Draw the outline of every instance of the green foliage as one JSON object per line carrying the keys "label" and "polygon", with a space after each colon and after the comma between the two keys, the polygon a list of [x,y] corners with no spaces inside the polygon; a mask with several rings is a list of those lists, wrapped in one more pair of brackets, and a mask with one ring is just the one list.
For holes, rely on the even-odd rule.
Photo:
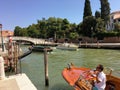
{"label": "green foliage", "polygon": [[75,39],[79,37],[79,36],[77,32],[74,32],[70,33],[69,39],[70,38],[71,39]]}
{"label": "green foliage", "polygon": [[39,37],[39,32],[36,28],[36,25],[34,24],[32,25],[31,25],[27,28],[27,32],[30,37],[37,38]]}
{"label": "green foliage", "polygon": [[108,31],[110,32],[103,32],[97,33],[98,40],[101,40],[105,37],[113,37],[120,36],[120,32]]}
{"label": "green foliage", "polygon": [[76,31],[77,24],[76,26],[75,22],[74,24],[69,23],[69,22],[66,18],[64,19],[52,17],[48,18],[47,20],[44,18],[41,19],[43,20],[37,20],[37,24],[34,24],[30,25],[26,28],[22,28],[18,26],[17,25],[14,31],[16,37],[17,36],[27,36],[35,38],[54,38],[55,40],[61,38],[70,38],[72,37],[73,39],[74,35],[73,37],[69,34],[74,33],[78,35]]}
{"label": "green foliage", "polygon": [[101,17],[101,13],[98,11],[95,12],[95,17],[96,19]]}
{"label": "green foliage", "polygon": [[90,2],[89,0],[85,0],[85,4],[84,9],[83,19],[85,19],[85,17],[90,16],[92,16],[92,14]]}
{"label": "green foliage", "polygon": [[21,33],[20,35],[22,28],[18,26],[16,26],[14,31],[14,35],[17,36],[21,36]]}
{"label": "green foliage", "polygon": [[109,20],[110,10],[110,6],[108,0],[100,0],[101,6],[101,17],[105,22],[106,25]]}
{"label": "green foliage", "polygon": [[105,26],[104,28],[105,23],[104,25],[104,20],[100,18],[97,18],[96,20],[95,33],[100,33],[105,31]]}
{"label": "green foliage", "polygon": [[120,23],[115,23],[114,26],[115,26],[114,31],[120,32]]}
{"label": "green foliage", "polygon": [[81,26],[81,30],[83,31],[81,31],[85,37],[86,36],[91,37],[94,32],[95,32],[96,20],[93,16],[90,16],[86,17],[83,21],[83,22]]}

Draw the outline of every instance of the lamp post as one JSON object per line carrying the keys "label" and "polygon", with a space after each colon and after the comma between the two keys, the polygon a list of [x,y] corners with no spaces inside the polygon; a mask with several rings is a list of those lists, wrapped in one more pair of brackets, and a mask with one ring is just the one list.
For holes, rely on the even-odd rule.
{"label": "lamp post", "polygon": [[2,24],[0,24],[1,34],[1,40],[2,52],[4,52],[4,46],[3,41],[2,30]]}
{"label": "lamp post", "polygon": [[91,27],[91,33],[92,43],[93,45],[93,27]]}

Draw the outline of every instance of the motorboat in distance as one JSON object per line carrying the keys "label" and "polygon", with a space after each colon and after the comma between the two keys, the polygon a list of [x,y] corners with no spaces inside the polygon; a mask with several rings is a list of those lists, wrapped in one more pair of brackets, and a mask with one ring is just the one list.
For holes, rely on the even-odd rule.
{"label": "motorboat in distance", "polygon": [[31,50],[35,52],[44,52],[45,48],[47,51],[48,52],[52,52],[54,50],[52,49],[48,46],[34,45],[36,46],[33,46],[29,47],[29,50]]}
{"label": "motorboat in distance", "polygon": [[77,51],[78,50],[78,46],[74,44],[68,43],[64,43],[59,45],[55,48],[58,49],[64,50]]}

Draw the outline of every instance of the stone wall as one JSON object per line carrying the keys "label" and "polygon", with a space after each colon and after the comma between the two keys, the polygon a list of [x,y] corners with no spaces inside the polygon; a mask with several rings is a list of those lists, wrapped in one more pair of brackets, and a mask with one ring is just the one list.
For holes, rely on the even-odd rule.
{"label": "stone wall", "polygon": [[105,37],[103,40],[103,42],[110,43],[120,43],[120,37]]}
{"label": "stone wall", "polygon": [[[99,40],[99,42],[104,43],[120,43],[120,37],[105,37],[103,40]],[[97,41],[97,38],[93,38],[85,37],[81,37],[82,40],[80,41],[83,43],[87,42],[90,43],[97,43],[98,39]],[[66,42],[71,43],[71,42],[74,43],[79,43],[79,40],[78,39],[70,40],[70,39]],[[58,39],[57,42],[61,43],[65,42],[65,39]]]}

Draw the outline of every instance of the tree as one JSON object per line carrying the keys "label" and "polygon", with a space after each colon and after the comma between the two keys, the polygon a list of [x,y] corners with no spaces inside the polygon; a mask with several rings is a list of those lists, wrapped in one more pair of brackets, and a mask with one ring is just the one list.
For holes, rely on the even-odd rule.
{"label": "tree", "polygon": [[22,29],[21,27],[17,26],[16,25],[14,32],[14,36],[21,36],[20,33]]}
{"label": "tree", "polygon": [[91,37],[92,35],[95,31],[96,21],[95,17],[91,16],[86,17],[83,21],[83,22],[81,26],[81,31],[84,36],[86,36]]}
{"label": "tree", "polygon": [[83,19],[85,19],[85,17],[90,16],[92,16],[92,14],[90,2],[89,0],[85,0],[84,12]]}
{"label": "tree", "polygon": [[95,33],[98,34],[96,33],[101,33],[105,31],[104,22],[104,20],[100,18],[97,18],[96,20]]}
{"label": "tree", "polygon": [[120,24],[119,23],[115,23],[114,25],[115,27],[114,31],[120,32]]}
{"label": "tree", "polygon": [[71,32],[69,36],[70,39],[74,39],[79,37],[78,33],[76,32]]}
{"label": "tree", "polygon": [[[74,24],[69,23],[69,21],[65,18],[66,19],[59,18],[51,17],[46,20],[44,17],[42,20],[37,20],[37,24],[33,24],[28,26],[29,27],[24,28],[20,28],[19,26],[16,27],[14,33],[15,31],[15,35],[23,36],[27,36],[35,38],[46,38],[44,39],[50,38],[54,38],[55,40],[61,38],[67,38],[71,37],[70,34],[72,35],[76,36],[74,35],[76,34],[77,37],[77,33],[74,32],[77,32],[76,28],[77,26],[74,22]],[[73,34],[70,33],[75,33]]]}
{"label": "tree", "polygon": [[95,17],[96,19],[101,17],[101,13],[98,11],[95,12]]}
{"label": "tree", "polygon": [[30,37],[38,38],[39,34],[39,32],[36,28],[36,25],[34,24],[32,25],[31,25],[27,28],[27,32]]}
{"label": "tree", "polygon": [[101,17],[104,21],[106,26],[107,22],[108,24],[110,11],[110,6],[108,0],[100,0],[101,6]]}

